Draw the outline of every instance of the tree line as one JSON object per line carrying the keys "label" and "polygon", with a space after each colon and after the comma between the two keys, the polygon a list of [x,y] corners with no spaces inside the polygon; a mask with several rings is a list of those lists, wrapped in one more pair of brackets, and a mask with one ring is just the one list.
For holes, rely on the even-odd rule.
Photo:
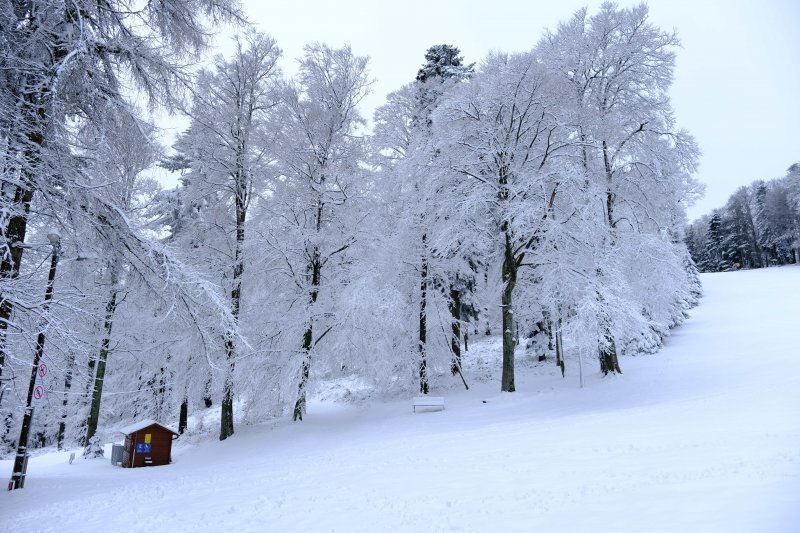
{"label": "tree line", "polygon": [[[26,398],[34,338],[44,335],[43,358],[50,368],[32,445],[88,443],[99,430],[123,420],[147,417],[187,427],[190,414],[220,406],[219,439],[231,437],[235,420],[247,423],[283,415],[302,421],[310,392],[328,379],[350,380],[378,394],[427,393],[462,373],[468,336],[498,333],[502,339],[501,391],[515,391],[515,357],[520,348],[567,371],[569,362],[592,357],[604,374],[621,372],[620,356],[655,351],[701,295],[697,271],[684,243],[685,210],[700,190],[693,177],[699,152],[690,134],[676,127],[668,97],[678,38],[650,24],[644,4],[626,10],[608,2],[592,15],[585,8],[545,35],[528,53],[492,53],[479,64],[465,62],[456,45],[434,45],[426,51],[421,68],[375,112],[371,132],[358,107],[371,88],[368,57],[320,43],[307,45],[293,77],[281,72],[282,51],[272,37],[250,28],[237,38],[234,52],[193,73],[181,66],[185,56],[205,46],[204,20],[240,21],[242,13],[222,0],[172,1],[131,13],[124,3],[9,1],[13,9],[3,10],[0,111],[2,149],[0,315],[0,377],[9,389],[1,401],[0,447],[12,450]],[[190,122],[168,151],[138,105],[143,101],[187,115]],[[42,306],[48,258],[59,259],[51,303]],[[175,173],[180,185],[166,190],[153,178],[157,170]],[[58,235],[58,245],[47,245],[45,235]]]}
{"label": "tree line", "polygon": [[789,167],[784,177],[768,181],[758,180],[747,186],[743,186],[733,193],[724,206],[693,222],[687,227],[685,237],[687,246],[695,263],[702,272],[714,272],[727,271],[743,268],[758,268],[789,264],[798,264],[800,260],[800,162]]}

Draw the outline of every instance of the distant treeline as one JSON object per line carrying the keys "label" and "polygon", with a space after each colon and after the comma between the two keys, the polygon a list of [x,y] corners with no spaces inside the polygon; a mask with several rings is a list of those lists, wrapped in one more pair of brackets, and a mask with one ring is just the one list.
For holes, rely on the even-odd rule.
{"label": "distant treeline", "polygon": [[731,196],[725,206],[691,223],[686,230],[686,244],[693,259],[701,272],[713,272],[733,270],[741,268],[756,268],[800,262],[800,163],[795,163],[788,170],[786,176],[766,182],[762,180],[754,181],[751,185],[741,187]]}

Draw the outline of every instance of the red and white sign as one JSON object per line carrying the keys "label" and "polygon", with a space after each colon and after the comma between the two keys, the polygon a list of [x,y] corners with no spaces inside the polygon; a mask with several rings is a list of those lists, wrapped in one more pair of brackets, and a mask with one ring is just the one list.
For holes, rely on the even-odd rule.
{"label": "red and white sign", "polygon": [[45,388],[41,385],[36,385],[33,391],[32,404],[37,405],[41,402],[45,394]]}
{"label": "red and white sign", "polygon": [[40,363],[36,369],[36,381],[31,400],[31,405],[36,407],[40,405],[45,395],[44,379],[48,372],[48,366],[44,363]]}

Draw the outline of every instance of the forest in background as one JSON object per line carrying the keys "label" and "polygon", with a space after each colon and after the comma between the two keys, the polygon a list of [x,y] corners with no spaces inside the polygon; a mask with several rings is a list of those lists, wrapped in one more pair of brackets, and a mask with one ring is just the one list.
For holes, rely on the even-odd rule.
{"label": "forest in background", "polygon": [[[477,64],[464,62],[456,45],[432,45],[419,70],[376,111],[370,132],[358,106],[370,89],[368,57],[320,43],[307,45],[295,77],[282,74],[279,43],[253,29],[243,30],[233,54],[195,72],[184,64],[207,44],[203,21],[240,21],[239,9],[221,0],[167,0],[130,12],[125,2],[55,2],[7,0],[0,11],[0,180],[0,372],[0,453],[13,453],[38,382],[47,392],[37,411],[29,446],[87,444],[107,427],[132,419],[151,418],[185,429],[190,412],[221,405],[220,440],[234,434],[234,419],[247,424],[283,415],[302,421],[309,392],[324,379],[351,379],[370,387],[376,395],[425,393],[446,380],[457,380],[469,335],[502,335],[502,391],[513,392],[516,346],[565,370],[579,357],[594,357],[601,373],[621,372],[620,356],[655,352],[700,296],[697,271],[684,243],[685,211],[701,189],[692,176],[700,153],[690,134],[676,127],[668,96],[678,38],[648,23],[646,5],[625,9],[605,3],[596,14],[581,9],[523,54],[494,53]],[[190,124],[170,149],[157,145],[156,126],[143,119],[142,102],[189,116]],[[165,191],[153,177],[157,167],[180,175],[180,186]],[[38,362],[48,365],[47,377],[36,378]]]}
{"label": "forest in background", "polygon": [[739,188],[729,199],[726,205],[691,223],[686,229],[685,240],[694,261],[701,272],[711,272],[728,271],[743,268],[757,268],[800,263],[800,162],[790,166],[784,177],[768,181],[758,180],[747,186]]}

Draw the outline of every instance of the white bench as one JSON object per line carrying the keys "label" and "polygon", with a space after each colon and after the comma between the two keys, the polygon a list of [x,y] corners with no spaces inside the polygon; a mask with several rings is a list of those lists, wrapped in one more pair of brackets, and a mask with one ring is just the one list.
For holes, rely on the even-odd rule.
{"label": "white bench", "polygon": [[426,396],[418,396],[413,399],[413,412],[416,412],[416,408],[418,407],[435,408],[443,410],[445,407],[444,397],[438,397],[430,396],[424,395]]}

